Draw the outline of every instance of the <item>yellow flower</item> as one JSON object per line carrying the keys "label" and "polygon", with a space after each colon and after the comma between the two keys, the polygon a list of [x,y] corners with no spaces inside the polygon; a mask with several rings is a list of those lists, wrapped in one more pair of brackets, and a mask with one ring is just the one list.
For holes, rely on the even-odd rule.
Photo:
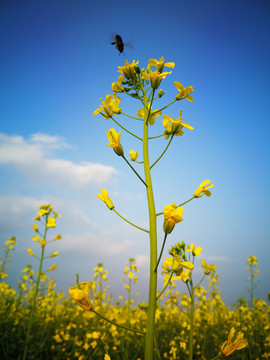
{"label": "yellow flower", "polygon": [[59,253],[57,252],[55,252],[51,254],[50,257],[54,257],[59,255]]}
{"label": "yellow flower", "polygon": [[119,73],[124,74],[125,78],[128,79],[132,79],[134,75],[135,68],[136,68],[139,61],[135,62],[135,60],[134,59],[130,65],[126,59],[125,61],[125,65],[121,67],[119,66],[117,67],[121,70],[118,70]]}
{"label": "yellow flower", "polygon": [[100,108],[94,111],[92,115],[93,116],[102,112],[103,110],[105,114],[103,114],[104,118],[107,120],[113,116],[115,114],[119,114],[121,113],[121,109],[119,106],[120,100],[122,100],[118,97],[116,97],[116,98],[111,95],[108,94],[105,99],[105,101],[104,103],[101,97],[102,106],[101,104],[100,107]]}
{"label": "yellow flower", "polygon": [[174,254],[174,257],[168,257],[166,258],[162,267],[166,271],[174,272],[178,278],[178,279],[182,278],[181,275],[183,272],[184,267],[185,269],[189,270],[185,275],[185,276],[188,275],[189,271],[193,269],[194,267],[192,263],[191,262],[183,261],[182,262],[182,258],[177,254]]}
{"label": "yellow flower", "polygon": [[164,216],[164,218],[163,229],[166,234],[170,234],[174,227],[176,223],[183,221],[183,216],[182,218],[183,212],[183,208],[178,206],[177,208],[174,202],[173,204],[166,205],[163,212]]}
{"label": "yellow flower", "polygon": [[211,271],[215,273],[215,270],[217,266],[214,264],[210,264],[208,265],[205,260],[200,261],[202,262],[202,268],[204,269],[204,273],[207,275],[209,275]]}
{"label": "yellow flower", "polygon": [[239,350],[248,346],[248,342],[247,341],[244,337],[244,334],[240,331],[232,342],[232,338],[234,337],[235,332],[235,328],[233,327],[232,327],[228,336],[228,340],[225,341],[221,347],[221,351],[223,355],[228,356],[232,354],[235,350]]}
{"label": "yellow flower", "polygon": [[258,261],[256,257],[254,256],[249,256],[248,259],[247,263],[245,263],[251,266],[253,264],[255,266],[257,266],[257,261]]}
{"label": "yellow flower", "polygon": [[175,63],[171,62],[165,63],[164,61],[164,57],[161,57],[158,62],[156,59],[149,59],[149,63],[151,66],[155,66],[156,67],[158,72],[161,73],[163,70],[164,66],[171,68],[173,68],[175,67]]}
{"label": "yellow flower", "polygon": [[190,101],[193,102],[194,102],[194,100],[189,94],[193,92],[194,91],[192,86],[185,87],[177,81],[175,81],[174,84],[177,89],[180,92],[176,95],[175,99],[177,100],[181,100],[185,98]]}
{"label": "yellow flower", "polygon": [[108,195],[107,191],[106,189],[102,189],[101,192],[103,194],[97,194],[96,196],[104,202],[111,211],[114,207],[114,204],[113,203]]}
{"label": "yellow flower", "polygon": [[62,235],[58,235],[52,240],[54,241],[58,240],[62,238]]}
{"label": "yellow flower", "polygon": [[6,277],[8,277],[7,273],[5,272],[0,272],[0,279],[2,279]]}
{"label": "yellow flower", "polygon": [[83,282],[81,283],[80,283],[79,287],[75,286],[70,287],[68,292],[70,297],[76,302],[80,305],[79,306],[83,308],[84,310],[89,311],[92,309],[93,305],[89,298],[89,289],[90,287],[89,282]]}
{"label": "yellow flower", "polygon": [[202,182],[198,188],[194,191],[194,197],[198,198],[204,195],[204,194],[209,197],[211,196],[211,192],[208,190],[206,189],[213,188],[214,186],[214,184],[210,184],[211,181],[208,179],[206,179],[206,180]]}
{"label": "yellow flower", "polygon": [[55,217],[53,218],[49,218],[48,216],[47,221],[47,227],[50,228],[55,228],[56,226],[56,222]]}
{"label": "yellow flower", "polygon": [[47,243],[46,240],[40,240],[41,247],[44,248],[45,247]]}
{"label": "yellow flower", "polygon": [[157,90],[160,84],[162,79],[166,78],[167,75],[172,73],[171,71],[169,72],[165,72],[161,73],[157,70],[153,72],[151,71],[153,70],[149,69],[146,71],[142,71],[142,75],[143,79],[147,79],[146,80],[150,79],[151,85],[152,88]]}
{"label": "yellow flower", "polygon": [[112,147],[115,153],[119,156],[123,156],[124,154],[124,152],[121,143],[120,145],[121,132],[120,132],[117,134],[114,128],[108,129],[107,136],[109,140],[109,142],[111,143],[106,146]]}
{"label": "yellow flower", "polygon": [[34,231],[38,232],[38,228],[37,224],[35,224],[31,227],[35,230]]}
{"label": "yellow flower", "polygon": [[193,243],[191,243],[191,244],[187,246],[187,250],[185,251],[190,252],[192,252],[193,256],[199,256],[201,251],[202,251],[202,248],[200,247],[195,247]]}
{"label": "yellow flower", "polygon": [[12,246],[12,245],[16,244],[16,237],[11,237],[10,239],[5,242],[4,246],[6,247],[10,245]]}
{"label": "yellow flower", "polygon": [[[155,122],[155,117],[159,117],[162,113],[162,111],[152,110],[148,116],[148,121],[150,125],[153,125]],[[137,115],[142,118],[144,119],[145,115],[145,111],[149,112],[150,106],[150,102],[148,105],[148,110],[142,108],[137,111]]]}
{"label": "yellow flower", "polygon": [[107,354],[104,355],[104,360],[111,360],[110,356]]}
{"label": "yellow flower", "polygon": [[118,78],[117,82],[112,83],[112,90],[114,91],[113,96],[115,97],[117,92],[123,92],[124,90],[124,89],[121,85],[123,81],[124,77],[124,75],[120,75]]}
{"label": "yellow flower", "polygon": [[190,129],[188,130],[193,130],[194,128],[188,124],[186,123],[182,123],[181,110],[178,119],[174,119],[166,115],[163,115],[163,125],[166,129],[164,133],[165,139],[168,139],[170,135],[174,134],[174,135],[178,136],[182,136],[184,133],[185,132],[181,129],[184,127]]}
{"label": "yellow flower", "polygon": [[132,150],[129,151],[130,159],[132,161],[136,161],[139,155],[139,153]]}
{"label": "yellow flower", "polygon": [[55,264],[53,264],[48,270],[48,271],[52,271],[57,269],[57,265]]}
{"label": "yellow flower", "polygon": [[27,251],[31,256],[34,256],[34,254],[32,250],[33,249],[28,248]]}
{"label": "yellow flower", "polygon": [[40,242],[40,237],[38,236],[33,236],[32,239],[32,241],[35,241]]}

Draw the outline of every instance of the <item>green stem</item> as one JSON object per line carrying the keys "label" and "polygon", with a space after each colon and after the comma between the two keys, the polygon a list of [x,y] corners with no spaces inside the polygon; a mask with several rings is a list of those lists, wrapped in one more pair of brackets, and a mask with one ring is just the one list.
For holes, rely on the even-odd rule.
{"label": "green stem", "polygon": [[104,316],[97,312],[92,308],[93,309],[89,310],[104,320],[116,326],[132,332],[137,333],[144,335],[145,335],[145,332],[132,328],[125,326],[122,325],[115,322],[111,320],[110,320]]}
{"label": "green stem", "polygon": [[133,119],[134,119],[141,121],[145,121],[141,118],[134,117],[125,113],[124,114],[122,110],[121,113],[122,114]]}
{"label": "green stem", "polygon": [[195,196],[192,197],[188,200],[178,205],[178,206],[182,206],[189,202],[195,198]]}
{"label": "green stem", "polygon": [[166,147],[162,153],[159,157],[150,167],[150,169],[160,160],[167,150],[172,141],[172,140],[174,136],[174,134],[172,134],[172,135],[169,142],[168,143]]}
{"label": "green stem", "polygon": [[[44,256],[45,246],[43,246],[40,260],[38,275],[36,285],[35,292],[33,297],[33,301],[31,310],[29,322],[27,331],[26,340],[25,344],[23,358],[21,359],[25,360],[27,358],[27,354],[30,337],[30,334],[32,325],[33,317],[36,305],[36,300],[39,288],[40,280],[42,271],[42,267]],[[43,240],[46,240],[47,226],[47,217],[49,216],[46,216],[46,220],[44,233]]]}
{"label": "green stem", "polygon": [[125,157],[126,156],[122,155],[123,158],[129,166],[138,177],[144,184],[146,187],[147,185],[145,182],[137,172],[128,161]]}
{"label": "green stem", "polygon": [[169,278],[166,284],[160,293],[157,297],[156,300],[158,300],[162,295],[170,283],[171,279],[172,279],[173,273],[171,273]]}
{"label": "green stem", "polygon": [[159,111],[162,111],[171,105],[176,101],[178,100],[175,99],[167,105],[160,109],[155,111],[153,114]]}
{"label": "green stem", "polygon": [[168,235],[166,232],[165,234],[161,250],[157,263],[157,264],[154,271],[156,272],[161,259],[164,248],[166,241],[167,235]]}
{"label": "green stem", "polygon": [[128,133],[133,136],[142,141],[144,140],[130,131],[128,130],[124,127],[112,117],[111,117],[114,122],[120,127]]}
{"label": "green stem", "polygon": [[251,300],[251,308],[253,308],[253,296],[254,290],[253,275],[254,270],[253,267],[253,262],[251,265],[251,275],[250,273],[251,279],[251,292],[250,290],[251,297],[250,302]]}
{"label": "green stem", "polygon": [[193,337],[194,319],[194,291],[192,278],[192,274],[190,274],[189,283],[190,281],[190,293],[191,301],[190,318],[189,343],[189,360],[192,360],[193,358]]}
{"label": "green stem", "polygon": [[138,229],[143,231],[149,233],[149,230],[144,229],[134,224],[126,219],[115,210],[115,208],[111,209],[122,219],[131,225],[137,228]]}
{"label": "green stem", "polygon": [[148,138],[149,140],[158,138],[164,136],[164,133],[161,134],[156,136],[150,137]]}
{"label": "green stem", "polygon": [[206,275],[205,273],[203,277],[200,281],[194,288],[195,289],[200,285],[206,276]]}
{"label": "green stem", "polygon": [[[152,186],[151,176],[149,160],[148,137],[148,129],[149,125],[148,120],[149,114],[151,110],[152,104],[152,100],[148,111],[148,102],[146,93],[143,87],[142,89],[144,96],[145,119],[144,123],[143,142],[143,154],[144,164],[145,178],[147,185],[146,189],[147,193],[148,206],[149,218],[149,227],[150,231],[149,235],[150,239],[150,275],[149,286],[148,309],[148,313],[146,326],[145,349],[145,360],[153,360],[154,350],[155,321],[156,303],[157,279],[157,272],[154,271],[156,266],[157,260],[157,240],[156,217],[153,189]],[[154,95],[154,90],[151,98],[153,99]]]}
{"label": "green stem", "polygon": [[221,358],[222,356],[221,352],[220,354],[219,354],[215,357],[210,360],[216,360]]}

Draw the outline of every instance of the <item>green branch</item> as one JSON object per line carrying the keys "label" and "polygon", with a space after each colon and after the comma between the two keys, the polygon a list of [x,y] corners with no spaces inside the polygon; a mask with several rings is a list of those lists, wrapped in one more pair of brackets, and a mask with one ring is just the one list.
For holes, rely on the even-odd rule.
{"label": "green branch", "polygon": [[104,316],[97,312],[92,308],[93,309],[89,310],[104,320],[116,326],[132,332],[137,333],[144,335],[145,335],[145,332],[132,328],[121,325],[111,320],[110,320]]}
{"label": "green branch", "polygon": [[144,121],[144,119],[140,118],[134,117],[125,113],[124,114],[122,110],[121,112],[122,114],[133,119],[140,120],[140,121]]}
{"label": "green branch", "polygon": [[165,234],[161,250],[156,266],[154,270],[154,272],[156,272],[160,261],[161,259],[164,248],[166,241],[167,235],[168,235],[166,232]]}
{"label": "green branch", "polygon": [[126,156],[122,155],[123,158],[130,167],[138,177],[144,184],[147,188],[147,184],[145,182],[137,172],[128,161],[125,157]]}
{"label": "green branch", "polygon": [[111,209],[121,218],[128,223],[133,226],[145,232],[149,233],[149,230],[147,230],[136,225],[126,219],[115,210],[115,208]]}
{"label": "green branch", "polygon": [[114,122],[125,131],[131,135],[135,137],[141,141],[143,141],[143,139],[131,132],[124,127],[119,123],[112,117],[111,117]]}
{"label": "green branch", "polygon": [[172,141],[172,140],[174,136],[174,134],[172,134],[172,135],[169,142],[168,143],[166,147],[162,153],[159,157],[150,167],[150,169],[160,160],[167,150]]}
{"label": "green branch", "polygon": [[162,295],[170,283],[173,275],[173,272],[171,272],[170,276],[166,284],[163,289],[157,297],[156,300],[158,300]]}

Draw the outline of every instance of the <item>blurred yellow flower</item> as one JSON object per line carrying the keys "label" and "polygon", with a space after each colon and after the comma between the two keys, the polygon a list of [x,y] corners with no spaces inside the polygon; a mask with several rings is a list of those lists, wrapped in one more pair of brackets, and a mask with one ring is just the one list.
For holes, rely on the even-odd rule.
{"label": "blurred yellow flower", "polygon": [[163,229],[166,234],[170,234],[172,231],[176,223],[183,221],[183,216],[182,218],[183,212],[183,208],[179,206],[177,208],[174,202],[173,204],[166,205],[163,212],[164,218]]}
{"label": "blurred yellow flower", "polygon": [[[175,254],[173,258],[171,257],[167,257],[164,261],[163,266],[162,266],[165,271],[173,272],[180,278],[179,276],[182,274],[184,268],[190,271],[191,270],[195,267],[194,266],[191,262],[183,261],[182,262],[182,258],[177,254]],[[189,272],[188,272],[184,275],[188,275]]]}
{"label": "blurred yellow flower", "polygon": [[34,254],[32,250],[33,249],[28,248],[27,251],[31,256],[34,256]]}
{"label": "blurred yellow flower", "polygon": [[111,360],[110,356],[107,354],[104,355],[104,360]]}
{"label": "blurred yellow flower", "polygon": [[189,244],[191,245],[187,245],[187,249],[186,251],[188,252],[192,252],[193,256],[199,256],[200,254],[203,249],[200,247],[195,247],[193,243]]}
{"label": "blurred yellow flower", "polygon": [[148,116],[148,121],[150,125],[153,125],[155,122],[155,117],[159,117],[162,113],[162,111],[152,110],[150,111],[150,107],[150,102],[148,105],[148,110],[142,108],[137,111],[137,114],[139,117],[144,119],[146,111],[151,113]]}
{"label": "blurred yellow flower", "polygon": [[221,347],[221,351],[223,355],[228,356],[232,354],[235,350],[239,350],[248,346],[248,342],[247,341],[244,337],[244,335],[241,331],[237,334],[236,338],[232,341],[233,338],[235,333],[235,329],[236,328],[232,327],[228,336],[228,340],[225,341]]}
{"label": "blurred yellow flower", "polygon": [[247,263],[246,264],[251,265],[254,264],[252,265],[257,266],[257,257],[253,256],[249,256],[248,259]]}
{"label": "blurred yellow flower", "polygon": [[204,269],[204,273],[207,275],[211,274],[209,273],[212,272],[214,273],[217,266],[214,264],[210,264],[208,265],[205,260],[200,261],[202,262],[202,268]]}
{"label": "blurred yellow flower", "polygon": [[55,264],[53,264],[48,270],[48,271],[52,271],[57,269],[57,265]]}
{"label": "blurred yellow flower", "polygon": [[136,161],[139,155],[139,153],[132,150],[129,151],[130,159],[132,161]]}
{"label": "blurred yellow flower", "polygon": [[59,255],[59,253],[57,252],[55,252],[51,254],[50,257],[54,257]]}
{"label": "blurred yellow flower", "polygon": [[52,240],[54,241],[58,240],[62,238],[62,235],[58,235]]}
{"label": "blurred yellow flower", "polygon": [[38,232],[38,228],[37,224],[35,224],[31,227],[37,232]]}
{"label": "blurred yellow flower", "polygon": [[102,189],[101,192],[103,194],[97,194],[96,196],[104,202],[111,211],[114,207],[114,204],[113,203],[108,195],[107,191],[106,189]]}
{"label": "blurred yellow flower", "polygon": [[106,146],[112,147],[115,153],[119,156],[123,156],[124,154],[124,152],[121,143],[120,145],[121,132],[120,132],[117,134],[114,128],[112,128],[108,130],[107,135],[108,138],[110,143]]}
{"label": "blurred yellow flower", "polygon": [[177,89],[180,92],[176,95],[175,99],[177,100],[181,100],[185,98],[190,101],[193,102],[194,102],[194,100],[189,94],[193,92],[194,91],[192,86],[185,87],[177,81],[175,81],[174,84]]}
{"label": "blurred yellow flower", "polygon": [[206,179],[206,180],[202,182],[198,188],[194,191],[194,197],[198,198],[204,195],[204,194],[209,197],[211,196],[211,192],[208,190],[206,189],[213,188],[214,186],[214,184],[210,184],[211,181],[208,179]]}
{"label": "blurred yellow flower", "polygon": [[56,222],[55,217],[53,218],[48,217],[47,220],[47,227],[50,228],[55,228],[56,226]]}
{"label": "blurred yellow flower", "polygon": [[47,243],[45,239],[41,240],[40,241],[41,247],[44,248],[45,247]]}
{"label": "blurred yellow flower", "polygon": [[70,297],[76,302],[78,303],[80,307],[82,307],[84,310],[89,311],[92,309],[93,305],[90,299],[89,298],[89,289],[90,287],[89,282],[83,282],[79,284],[80,288],[79,288],[76,286],[74,286],[70,287],[68,292]]}

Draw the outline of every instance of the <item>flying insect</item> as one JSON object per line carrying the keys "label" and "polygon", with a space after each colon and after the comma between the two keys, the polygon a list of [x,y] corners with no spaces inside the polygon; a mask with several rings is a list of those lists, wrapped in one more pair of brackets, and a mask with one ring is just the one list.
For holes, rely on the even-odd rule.
{"label": "flying insect", "polygon": [[115,41],[110,43],[113,45],[115,45],[116,49],[120,52],[119,56],[122,52],[124,55],[124,51],[123,53],[125,45],[120,35],[115,35]]}

